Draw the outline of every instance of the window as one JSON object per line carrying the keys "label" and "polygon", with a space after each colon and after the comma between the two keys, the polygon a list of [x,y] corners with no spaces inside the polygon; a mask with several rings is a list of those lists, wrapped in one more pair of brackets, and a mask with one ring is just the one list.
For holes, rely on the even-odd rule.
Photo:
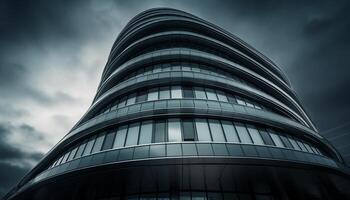
{"label": "window", "polygon": [[185,71],[191,71],[191,68],[188,66],[182,66],[182,70]]}
{"label": "window", "polygon": [[139,92],[139,93],[136,99],[136,103],[147,101],[147,92],[146,91],[143,91]]}
{"label": "window", "polygon": [[120,127],[119,127],[117,132],[116,135],[114,143],[113,148],[117,148],[122,147],[124,146],[127,130],[127,126],[122,126]]}
{"label": "window", "polygon": [[105,134],[100,134],[97,138],[95,142],[94,146],[91,153],[95,153],[101,150],[102,146],[105,136]]}
{"label": "window", "polygon": [[73,159],[78,149],[78,147],[75,147],[71,152],[67,161],[69,161]]}
{"label": "window", "polygon": [[228,100],[231,104],[232,103],[237,104],[237,102],[234,96],[230,94],[227,94]]}
{"label": "window", "polygon": [[241,143],[252,144],[252,141],[250,137],[244,124],[240,123],[234,123],[236,129],[238,133]]}
{"label": "window", "polygon": [[61,164],[65,163],[69,156],[70,152],[67,152],[64,156],[62,160]]}
{"label": "window", "polygon": [[128,130],[127,137],[125,144],[125,146],[136,145],[138,140],[139,129],[140,127],[139,128],[139,123],[135,123],[130,125]]}
{"label": "window", "polygon": [[259,132],[262,137],[264,142],[266,145],[270,145],[274,146],[274,144],[270,136],[266,131],[266,130],[261,128],[260,130],[259,128]]}
{"label": "window", "polygon": [[219,101],[228,102],[228,100],[224,92],[220,91],[217,91],[217,96]]}
{"label": "window", "polygon": [[165,132],[166,124],[164,120],[158,120],[160,121],[156,121],[155,125],[154,142],[156,143],[161,142],[165,142]]}
{"label": "window", "polygon": [[157,100],[158,100],[158,88],[154,88],[156,89],[150,89],[148,94],[148,98],[147,96],[148,101]]}
{"label": "window", "polygon": [[247,106],[253,108],[254,108],[254,106],[250,101],[246,100],[245,101]]}
{"label": "window", "polygon": [[184,98],[194,98],[194,95],[191,87],[183,87],[183,94]]}
{"label": "window", "polygon": [[170,92],[169,87],[162,87],[160,88],[159,99],[170,99]]}
{"label": "window", "polygon": [[289,148],[293,149],[293,147],[289,140],[284,136],[282,135],[280,135],[280,137],[282,141],[287,148]]}
{"label": "window", "polygon": [[182,141],[181,128],[180,119],[169,119],[168,122],[168,141],[171,142]]}
{"label": "window", "polygon": [[114,132],[109,132],[106,136],[104,143],[102,147],[102,151],[103,150],[111,149],[114,141],[115,136],[115,132],[113,131]]}
{"label": "window", "polygon": [[226,141],[225,138],[221,125],[219,121],[220,120],[208,120],[209,122],[210,129],[213,140],[214,141],[220,142],[224,142]]}
{"label": "window", "polygon": [[288,138],[290,142],[295,150],[301,150],[301,149],[295,140],[291,138]]}
{"label": "window", "polygon": [[245,106],[246,105],[244,101],[241,97],[236,96],[236,100],[239,105],[244,105]]}
{"label": "window", "polygon": [[269,131],[269,132],[273,141],[277,147],[284,147],[284,145],[279,136],[280,135],[278,135],[274,133],[270,130]]}
{"label": "window", "polygon": [[126,103],[126,97],[124,97],[121,99],[120,100],[118,104],[118,108],[124,107]]}
{"label": "window", "polygon": [[302,150],[302,151],[307,152],[308,152],[306,148],[303,143],[297,140],[297,143]]}
{"label": "window", "polygon": [[183,127],[183,131],[184,141],[195,141],[195,133],[193,121],[190,119],[185,119],[183,120],[182,121]]}
{"label": "window", "polygon": [[132,94],[128,96],[130,97],[127,99],[126,106],[130,105],[135,104],[136,100],[136,94]]}
{"label": "window", "polygon": [[142,125],[140,131],[139,144],[148,144],[152,142],[152,131],[153,125],[152,121],[145,121],[141,123],[143,124]]}
{"label": "window", "polygon": [[211,100],[218,100],[217,96],[216,95],[214,90],[212,89],[210,89],[206,88],[206,94],[208,99]]}
{"label": "window", "polygon": [[222,122],[222,126],[227,140],[227,142],[234,142],[239,143],[239,139],[238,138],[237,133],[232,123],[233,122],[227,121],[220,121]]}
{"label": "window", "polygon": [[207,99],[206,96],[205,92],[204,92],[203,88],[195,87],[195,93],[196,99]]}
{"label": "window", "polygon": [[311,145],[309,145],[306,143],[304,143],[304,144],[306,148],[309,153],[314,153],[310,146]]}
{"label": "window", "polygon": [[196,127],[198,139],[200,141],[212,141],[211,138],[208,125],[206,119],[196,119]]}
{"label": "window", "polygon": [[84,143],[80,145],[75,156],[74,157],[74,158],[78,158],[81,157],[86,145],[86,142],[84,142]]}
{"label": "window", "polygon": [[252,139],[254,144],[263,145],[264,143],[261,136],[255,126],[251,125],[247,125],[248,130],[250,135]]}
{"label": "window", "polygon": [[83,153],[83,156],[89,155],[91,152],[93,145],[95,141],[94,139],[91,139],[87,144]]}
{"label": "window", "polygon": [[182,98],[182,94],[181,87],[179,86],[172,86],[171,89],[171,98]]}

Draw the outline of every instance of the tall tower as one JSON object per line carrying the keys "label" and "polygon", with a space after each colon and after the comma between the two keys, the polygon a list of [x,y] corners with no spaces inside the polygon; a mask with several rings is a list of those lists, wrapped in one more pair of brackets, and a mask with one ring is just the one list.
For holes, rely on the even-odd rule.
{"label": "tall tower", "polygon": [[349,199],[349,170],[344,165],[341,157],[329,143],[321,136],[304,110],[284,73],[270,60],[243,41],[222,29],[193,15],[175,9],[152,9],[141,13],[132,19],[121,32],[113,46],[102,76],[97,92],[92,104],[86,113],[72,129],[8,195],[6,199],[180,199]]}

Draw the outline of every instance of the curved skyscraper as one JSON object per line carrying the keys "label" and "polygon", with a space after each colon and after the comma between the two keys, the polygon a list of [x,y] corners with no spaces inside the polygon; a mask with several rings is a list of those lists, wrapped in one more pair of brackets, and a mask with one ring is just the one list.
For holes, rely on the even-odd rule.
{"label": "curved skyscraper", "polygon": [[7,196],[6,199],[105,199],[238,199],[242,200],[279,199],[349,199],[349,170],[345,166],[339,153],[320,135],[302,106],[285,75],[273,62],[240,39],[212,24],[190,14],[175,9],[152,9],[141,13],[132,19],[121,32],[113,45],[94,100],[87,112],[73,128]]}

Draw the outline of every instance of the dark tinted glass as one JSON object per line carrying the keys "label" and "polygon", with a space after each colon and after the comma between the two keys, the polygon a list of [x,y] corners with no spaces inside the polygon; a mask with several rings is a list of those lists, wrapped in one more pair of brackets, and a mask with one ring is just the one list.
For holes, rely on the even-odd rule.
{"label": "dark tinted glass", "polygon": [[140,91],[136,99],[136,103],[141,102],[143,102],[147,100],[147,92],[145,91]]}
{"label": "dark tinted glass", "polygon": [[155,143],[160,142],[165,142],[166,130],[166,125],[165,120],[158,120],[160,121],[156,121],[155,126],[154,141]]}
{"label": "dark tinted glass", "polygon": [[271,138],[267,132],[263,129],[259,129],[259,132],[264,141],[265,144],[268,145],[274,145],[274,144]]}
{"label": "dark tinted glass", "polygon": [[183,129],[184,141],[194,141],[195,139],[195,133],[193,121],[190,119],[184,119],[183,122]]}
{"label": "dark tinted glass", "polygon": [[107,134],[105,138],[104,145],[103,143],[102,150],[104,150],[111,149],[114,141],[115,136],[115,132],[111,132]]}
{"label": "dark tinted glass", "polygon": [[188,87],[183,87],[183,94],[184,98],[194,98],[194,96],[192,88],[187,86]]}

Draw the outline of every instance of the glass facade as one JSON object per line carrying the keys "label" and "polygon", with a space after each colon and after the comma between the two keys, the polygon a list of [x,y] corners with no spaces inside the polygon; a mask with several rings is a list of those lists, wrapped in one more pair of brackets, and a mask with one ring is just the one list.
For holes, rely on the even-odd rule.
{"label": "glass facade", "polygon": [[[82,146],[86,146],[84,153],[75,157],[76,158],[89,155],[100,151],[154,143],[175,142],[188,142],[192,141],[199,142],[216,142],[250,144],[256,145],[271,146],[296,150],[319,155],[323,155],[316,145],[282,132],[273,130],[265,127],[246,123],[223,120],[200,118],[191,119],[189,118],[170,118],[166,120],[149,120],[121,126],[102,133],[97,136],[92,136],[87,140],[82,141],[84,144],[76,144],[70,151],[63,154],[61,160],[66,160],[70,153],[77,151],[76,149]],[[58,162],[54,161],[56,166],[65,162]],[[114,137],[115,132],[116,136]]]}
{"label": "glass facade", "polygon": [[160,100],[167,99],[202,99],[223,102],[245,106],[256,109],[262,110],[266,110],[274,112],[278,112],[261,105],[261,104],[235,94],[228,93],[223,91],[200,87],[184,86],[173,86],[169,87],[159,87],[150,89],[142,90],[138,92],[132,93],[121,98],[108,104],[98,111],[94,116],[109,112],[123,107],[143,102]]}

